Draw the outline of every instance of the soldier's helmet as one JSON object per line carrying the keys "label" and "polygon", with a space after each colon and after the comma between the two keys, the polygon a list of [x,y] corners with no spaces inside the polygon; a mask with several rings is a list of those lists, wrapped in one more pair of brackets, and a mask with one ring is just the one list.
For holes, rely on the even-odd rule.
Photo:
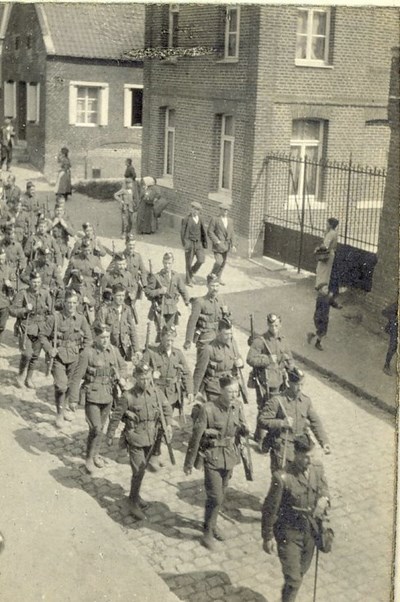
{"label": "soldier's helmet", "polygon": [[295,436],[294,441],[294,450],[298,452],[307,452],[311,451],[314,447],[314,443],[311,438],[308,434],[303,434]]}

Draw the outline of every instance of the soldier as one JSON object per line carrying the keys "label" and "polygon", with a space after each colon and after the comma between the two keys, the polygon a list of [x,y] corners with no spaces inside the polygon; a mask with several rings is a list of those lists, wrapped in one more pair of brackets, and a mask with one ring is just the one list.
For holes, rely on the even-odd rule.
{"label": "soldier", "polygon": [[79,290],[84,298],[86,296],[87,305],[94,307],[97,297],[103,271],[100,262],[99,258],[92,253],[89,239],[83,239],[79,253],[72,255],[64,275],[64,285],[67,286],[71,283],[72,288]]}
{"label": "soldier", "polygon": [[98,240],[95,234],[93,226],[88,222],[82,223],[83,237],[76,242],[73,248],[72,255],[79,254],[83,241],[85,240],[89,241],[89,247],[92,253],[97,257],[104,257],[107,253],[105,248]]}
{"label": "soldier", "polygon": [[[293,361],[291,353],[284,343],[283,338],[280,334],[281,324],[281,318],[275,314],[271,313],[267,317],[268,330],[263,335],[255,337],[251,344],[247,357],[247,363],[253,368],[252,372],[252,376],[255,382],[256,396],[258,411],[258,416],[269,397],[285,389],[287,385],[287,369],[293,368]],[[255,441],[260,442],[262,438],[262,435],[257,416],[257,424],[254,436]]]}
{"label": "soldier", "polygon": [[309,426],[326,454],[331,451],[328,439],[321,421],[312,405],[311,399],[301,391],[304,374],[301,370],[294,368],[288,372],[288,389],[282,394],[273,396],[267,401],[258,418],[260,427],[267,430],[268,434],[264,442],[270,446],[271,470],[272,474],[279,469],[285,469],[294,460],[294,441],[296,436],[307,433]]}
{"label": "soldier", "polygon": [[222,273],[225,266],[228,254],[231,251],[236,252],[233,223],[232,219],[227,215],[231,206],[225,203],[220,206],[220,213],[219,217],[211,219],[209,225],[207,233],[212,243],[212,249],[214,254],[215,262],[212,271],[214,273],[218,276],[220,284],[224,286],[224,282],[221,279]]}
{"label": "soldier", "polygon": [[194,394],[196,395],[199,391],[204,392],[208,401],[213,401],[219,397],[220,393],[220,389],[219,382],[222,377],[227,376],[236,377],[238,369],[243,367],[243,360],[238,355],[233,343],[232,322],[227,318],[221,318],[218,323],[218,331],[215,339],[200,349],[198,354],[193,377],[194,383]]}
{"label": "soldier", "polygon": [[48,288],[53,295],[57,296],[59,290],[63,288],[63,279],[62,279],[60,267],[51,261],[51,252],[49,248],[45,247],[39,247],[36,253],[36,257],[21,275],[21,281],[29,285],[30,277],[30,273],[34,271],[40,274],[42,282],[42,286]]}
{"label": "soldier", "polygon": [[123,443],[128,450],[132,473],[131,485],[129,499],[132,515],[140,521],[146,518],[143,511],[148,506],[140,496],[140,489],[146,468],[152,455],[159,427],[160,411],[162,411],[166,425],[165,435],[169,442],[172,438],[172,411],[171,407],[162,391],[153,384],[150,366],[142,361],[136,367],[135,373],[136,381],[133,387],[122,395],[118,401],[116,408],[113,412],[108,426],[107,437],[108,445],[112,445],[114,434],[121,419],[125,425],[121,438]]}
{"label": "soldier", "polygon": [[207,285],[208,291],[206,295],[195,299],[192,303],[192,310],[188,321],[184,346],[185,350],[189,349],[192,341],[195,343],[198,351],[203,347],[209,343],[216,337],[218,324],[219,320],[224,317],[229,317],[230,313],[227,307],[218,296],[219,288],[219,284],[218,277],[214,274],[207,275]]}
{"label": "soldier", "polygon": [[[62,428],[64,419],[70,421],[72,418],[69,409],[74,411],[79,401],[79,389],[81,380],[83,376],[82,369],[80,365],[81,352],[92,344],[92,337],[90,327],[85,317],[77,312],[78,298],[74,290],[70,290],[65,293],[64,307],[62,311],[54,313],[49,323],[47,331],[41,334],[41,341],[46,353],[52,358],[52,373],[54,380],[56,409],[57,413],[56,426]],[[69,407],[67,407],[67,398]]]}
{"label": "soldier", "polygon": [[54,217],[49,227],[49,231],[60,249],[62,260],[63,263],[65,258],[69,258],[71,251],[69,244],[69,239],[74,236],[74,231],[65,218],[65,208],[57,204],[54,211]]}
{"label": "soldier", "polygon": [[14,274],[11,267],[6,263],[6,253],[4,247],[0,245],[0,344],[2,339],[9,315],[9,307],[15,292],[15,285]]}
{"label": "soldier", "polygon": [[137,317],[134,307],[136,300],[136,283],[134,282],[132,274],[127,269],[126,260],[123,254],[118,253],[113,256],[112,263],[107,271],[103,276],[101,280],[101,286],[102,290],[108,289],[112,290],[115,285],[120,285],[126,290],[125,302],[131,309],[132,313]]}
{"label": "soldier", "polygon": [[5,195],[6,203],[8,207],[12,206],[15,202],[19,200],[21,196],[21,190],[16,184],[16,179],[15,175],[9,174],[6,181],[5,186]]}
{"label": "soldier", "polygon": [[125,368],[125,364],[119,352],[110,342],[110,330],[108,326],[103,324],[97,324],[95,328],[95,341],[93,345],[82,352],[80,369],[84,375],[85,413],[89,428],[89,433],[87,443],[86,468],[89,473],[93,473],[96,468],[104,467],[104,460],[99,456],[103,435],[103,430],[110,412],[111,407],[116,398],[116,385],[125,388],[125,382],[123,375]]}
{"label": "soldier", "polygon": [[59,266],[62,266],[61,253],[57,243],[47,231],[47,225],[46,221],[43,217],[39,217],[38,220],[35,234],[31,235],[27,240],[24,247],[24,251],[27,258],[31,261],[35,259],[36,251],[40,248],[49,248],[51,252],[53,261]]}
{"label": "soldier", "polygon": [[3,247],[5,248],[7,264],[15,271],[21,272],[25,269],[27,262],[22,246],[16,239],[16,237],[14,225],[10,224],[4,227],[4,238],[2,242]]}
{"label": "soldier", "polygon": [[264,551],[269,554],[274,553],[277,549],[284,577],[284,584],[281,598],[282,602],[292,602],[296,599],[303,577],[310,567],[315,547],[315,523],[323,518],[330,504],[328,488],[322,465],[314,464],[312,460],[312,452],[313,444],[309,436],[303,434],[294,439],[294,460],[285,471],[281,470],[274,473],[269,492],[264,502],[262,510],[262,534]]}
{"label": "soldier", "polygon": [[203,545],[210,550],[214,550],[214,538],[222,541],[226,538],[216,525],[219,512],[223,504],[227,487],[233,471],[234,466],[240,462],[240,457],[235,440],[238,435],[248,435],[248,429],[238,397],[238,384],[236,380],[228,376],[220,379],[221,394],[215,402],[208,402],[201,406],[193,427],[193,432],[189,443],[184,465],[184,471],[186,475],[190,474],[197,458],[199,453],[204,456],[204,475],[206,496]]}
{"label": "soldier", "polygon": [[28,236],[30,226],[29,225],[29,216],[23,208],[21,200],[17,200],[9,209],[2,220],[2,229],[9,225],[13,225],[15,232],[15,237],[18,242],[22,245],[24,244]]}
{"label": "soldier", "polygon": [[39,357],[42,347],[41,333],[46,332],[48,319],[52,309],[52,300],[48,289],[42,286],[41,277],[39,273],[32,271],[30,274],[30,279],[29,288],[18,292],[10,308],[10,314],[17,319],[17,328],[19,335],[19,346],[21,353],[19,368],[19,373],[17,379],[17,385],[21,388],[24,384],[29,388],[34,389],[35,385],[32,379],[33,374],[38,362]]}
{"label": "soldier", "polygon": [[[199,202],[193,202],[191,205],[191,211],[189,215],[182,220],[181,231],[181,240],[185,253],[186,275],[186,286],[193,286],[193,276],[200,268],[205,261],[205,256],[204,249],[208,247],[206,230],[202,220],[199,214],[202,208]],[[194,256],[197,261],[192,265]]]}
{"label": "soldier", "polygon": [[24,211],[31,215],[36,215],[40,212],[40,208],[39,203],[36,197],[36,190],[35,186],[31,180],[26,183],[26,188],[25,192],[21,195],[21,200]]}
{"label": "soldier", "polygon": [[[126,262],[126,268],[132,275],[134,283],[134,287],[131,292],[135,294],[137,300],[141,299],[143,289],[145,288],[147,281],[147,272],[145,268],[143,260],[139,252],[136,251],[136,241],[134,235],[131,234],[126,237],[126,246],[123,252]],[[109,267],[110,269],[112,262]]]}
{"label": "soldier", "polygon": [[163,257],[163,269],[156,274],[149,274],[146,289],[146,296],[152,303],[149,313],[149,319],[155,321],[157,329],[157,340],[159,340],[162,326],[165,325],[169,326],[178,324],[180,312],[178,310],[177,305],[180,295],[187,307],[189,304],[189,296],[182,278],[179,274],[172,270],[174,259],[172,252],[166,252]]}
{"label": "soldier", "polygon": [[110,329],[110,336],[111,344],[117,347],[124,360],[131,361],[134,355],[139,349],[137,334],[131,310],[127,306],[125,302],[127,292],[123,285],[119,284],[115,284],[112,289],[112,303],[103,303],[99,309],[97,315],[97,320],[101,323],[106,324]]}

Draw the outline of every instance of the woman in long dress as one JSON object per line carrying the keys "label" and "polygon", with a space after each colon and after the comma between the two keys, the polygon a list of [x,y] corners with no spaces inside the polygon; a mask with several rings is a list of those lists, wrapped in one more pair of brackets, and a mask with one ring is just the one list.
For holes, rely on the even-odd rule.
{"label": "woman in long dress", "polygon": [[69,152],[68,148],[62,147],[60,152],[58,156],[58,163],[60,164],[60,168],[56,184],[56,199],[63,197],[67,201],[69,196],[72,194],[71,179],[71,164],[70,160],[68,156]]}
{"label": "woman in long dress", "polygon": [[326,249],[329,254],[326,260],[318,260],[316,271],[316,282],[315,286],[317,290],[320,286],[324,284],[329,285],[332,268],[334,261],[338,240],[337,227],[340,221],[335,218],[329,218],[327,221],[327,229],[320,249],[322,248]]}
{"label": "woman in long dress", "polygon": [[156,183],[156,179],[150,176],[147,176],[142,178],[140,189],[140,199],[137,214],[137,230],[138,234],[151,234],[157,231],[157,219],[154,212],[154,207],[155,203],[161,196],[160,191]]}

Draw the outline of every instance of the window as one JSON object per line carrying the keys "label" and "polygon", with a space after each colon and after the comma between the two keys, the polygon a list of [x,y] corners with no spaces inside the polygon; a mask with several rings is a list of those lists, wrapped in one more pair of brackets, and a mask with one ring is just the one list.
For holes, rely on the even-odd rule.
{"label": "window", "polygon": [[32,47],[32,36],[31,34],[27,34],[26,39],[26,47],[27,49],[31,49]]}
{"label": "window", "polygon": [[168,48],[174,48],[178,47],[179,20],[179,5],[175,4],[171,4],[169,7],[168,35]]}
{"label": "window", "polygon": [[29,82],[27,85],[27,121],[31,123],[39,123],[40,99],[40,83],[33,83]]}
{"label": "window", "polygon": [[164,175],[173,176],[174,170],[175,137],[175,110],[166,108],[165,117],[165,133],[164,156]]}
{"label": "window", "polygon": [[304,189],[309,201],[318,200],[320,169],[317,163],[321,158],[322,154],[323,136],[323,126],[324,122],[319,120],[300,120],[292,121],[292,136],[290,145],[291,155],[297,160],[292,164],[293,176],[290,183],[290,195],[293,197],[302,196]]}
{"label": "window", "polygon": [[108,95],[109,89],[108,84],[89,82],[70,82],[69,111],[69,123],[72,125],[88,127],[103,126],[108,125]]}
{"label": "window", "polygon": [[15,35],[14,42],[14,46],[16,51],[18,51],[20,48],[20,37],[19,35]]}
{"label": "window", "polygon": [[330,18],[330,8],[312,8],[306,9],[302,8],[298,10],[296,54],[296,64],[303,65],[328,65]]}
{"label": "window", "polygon": [[4,117],[12,118],[16,118],[16,83],[12,81],[4,82]]}
{"label": "window", "polygon": [[234,149],[234,118],[230,115],[222,115],[221,143],[220,154],[219,183],[219,191],[232,192],[233,159]]}
{"label": "window", "polygon": [[139,85],[124,84],[124,127],[142,127],[142,116],[143,94],[143,86]]}
{"label": "window", "polygon": [[225,59],[238,59],[239,53],[239,43],[240,21],[240,7],[227,7],[226,12],[225,39],[224,56]]}

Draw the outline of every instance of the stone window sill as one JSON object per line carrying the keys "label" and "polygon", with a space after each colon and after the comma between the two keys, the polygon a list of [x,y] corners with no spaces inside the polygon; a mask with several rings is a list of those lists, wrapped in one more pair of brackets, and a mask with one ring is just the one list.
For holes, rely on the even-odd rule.
{"label": "stone window sill", "polygon": [[170,176],[162,176],[164,177],[157,178],[157,185],[167,188],[172,189],[174,189],[173,178]]}
{"label": "stone window sill", "polygon": [[231,205],[232,203],[232,196],[230,192],[225,192],[219,191],[217,192],[210,192],[208,195],[208,199],[212,201],[214,201],[218,203],[226,203]]}

